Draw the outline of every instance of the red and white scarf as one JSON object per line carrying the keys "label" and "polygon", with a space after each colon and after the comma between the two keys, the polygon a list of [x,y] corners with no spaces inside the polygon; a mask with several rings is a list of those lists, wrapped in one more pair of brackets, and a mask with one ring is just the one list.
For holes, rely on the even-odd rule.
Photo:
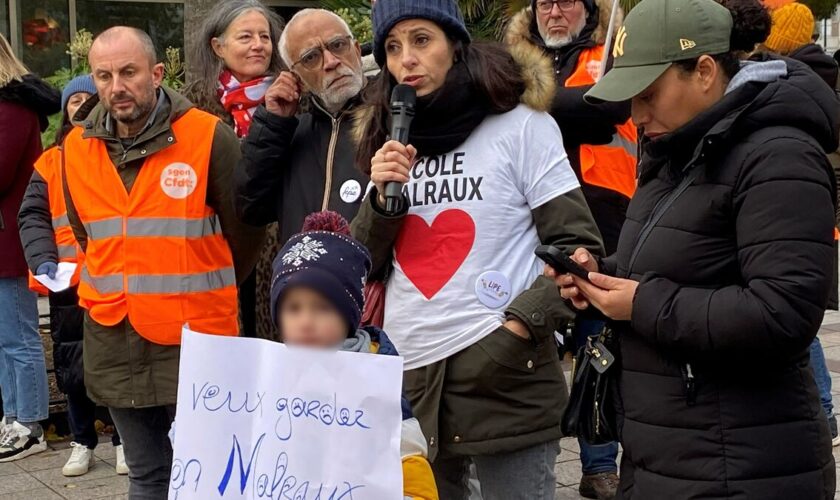
{"label": "red and white scarf", "polygon": [[252,117],[258,106],[264,102],[266,93],[275,77],[267,76],[241,83],[237,80],[230,71],[226,70],[220,74],[217,90],[218,95],[224,108],[233,118],[235,125],[234,129],[238,137],[242,138],[248,135]]}

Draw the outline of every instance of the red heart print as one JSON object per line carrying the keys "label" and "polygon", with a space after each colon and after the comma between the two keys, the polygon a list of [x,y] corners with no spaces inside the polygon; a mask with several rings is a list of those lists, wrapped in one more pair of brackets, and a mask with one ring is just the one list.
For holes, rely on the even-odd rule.
{"label": "red heart print", "polygon": [[425,297],[430,300],[448,283],[461,266],[471,251],[475,238],[475,223],[469,214],[460,209],[450,209],[439,213],[430,226],[419,216],[411,214],[407,215],[395,246],[396,258],[406,276]]}

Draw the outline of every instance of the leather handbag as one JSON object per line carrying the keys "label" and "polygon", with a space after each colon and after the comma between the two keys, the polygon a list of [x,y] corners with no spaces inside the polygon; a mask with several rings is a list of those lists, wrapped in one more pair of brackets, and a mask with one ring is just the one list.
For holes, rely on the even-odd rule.
{"label": "leather handbag", "polygon": [[616,358],[613,352],[618,352],[617,339],[610,326],[605,326],[599,334],[588,338],[586,344],[580,347],[574,359],[572,374],[572,387],[568,405],[562,419],[561,430],[565,436],[576,436],[593,445],[604,444],[618,440],[618,435],[615,403],[617,378]]}

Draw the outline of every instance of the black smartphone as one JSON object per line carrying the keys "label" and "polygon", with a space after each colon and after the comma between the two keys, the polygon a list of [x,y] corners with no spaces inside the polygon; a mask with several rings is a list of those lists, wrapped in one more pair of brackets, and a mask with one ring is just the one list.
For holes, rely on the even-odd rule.
{"label": "black smartphone", "polygon": [[550,245],[541,245],[535,250],[535,254],[542,260],[551,266],[558,273],[564,274],[569,273],[584,280],[589,281],[589,271],[576,262],[570,257],[557,248]]}

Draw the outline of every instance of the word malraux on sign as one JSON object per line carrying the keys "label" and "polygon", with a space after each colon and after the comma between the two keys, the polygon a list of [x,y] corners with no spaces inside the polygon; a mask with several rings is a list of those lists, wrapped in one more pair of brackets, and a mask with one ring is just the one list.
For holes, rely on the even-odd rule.
{"label": "word malraux on sign", "polygon": [[173,462],[169,500],[201,499],[390,500],[402,498],[402,474],[400,452],[402,359],[398,357],[289,348],[281,344],[258,339],[210,336],[184,330],[183,334]]}

